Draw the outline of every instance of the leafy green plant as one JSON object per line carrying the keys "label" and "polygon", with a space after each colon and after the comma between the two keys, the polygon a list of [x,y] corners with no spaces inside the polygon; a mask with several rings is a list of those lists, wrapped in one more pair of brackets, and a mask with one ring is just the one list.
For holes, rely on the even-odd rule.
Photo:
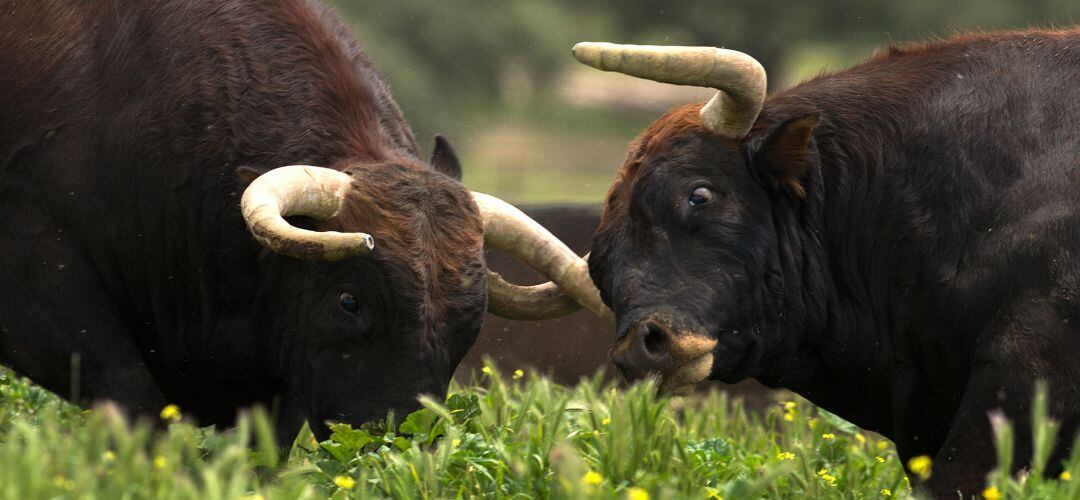
{"label": "leafy green plant", "polygon": [[[365,498],[561,497],[565,498],[904,498],[913,493],[889,442],[869,435],[847,422],[794,397],[758,415],[719,392],[686,399],[660,398],[651,382],[620,389],[593,379],[568,388],[544,378],[517,374],[511,381],[489,366],[468,386],[454,386],[445,401],[421,400],[425,408],[400,420],[393,417],[358,427],[335,425],[328,440],[317,443],[306,427],[285,453],[274,443],[269,420],[260,410],[241,417],[233,429],[198,428],[181,419],[156,434],[146,422],[131,424],[109,407],[83,412],[9,372],[0,372],[0,498]],[[1009,475],[1007,464],[993,474],[988,486],[1011,498],[1075,498],[1079,491],[1069,477],[1043,479],[1033,472],[1054,466],[1046,461],[1056,428],[1046,417],[1045,395],[1042,391],[1033,408],[1037,455],[1030,474]],[[1011,438],[1008,424],[1002,421],[996,437],[1005,454]],[[1065,470],[1080,474],[1080,461],[1074,455]]]}

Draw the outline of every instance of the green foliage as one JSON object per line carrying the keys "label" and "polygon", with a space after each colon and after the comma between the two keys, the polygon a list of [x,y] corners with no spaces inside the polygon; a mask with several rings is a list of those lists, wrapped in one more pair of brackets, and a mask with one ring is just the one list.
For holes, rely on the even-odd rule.
{"label": "green foliage", "polygon": [[985,497],[991,491],[1005,498],[1080,498],[1080,483],[1071,479],[1078,472],[1080,461],[1080,439],[1074,442],[1066,471],[1056,480],[1045,478],[1043,472],[1050,466],[1048,462],[1051,455],[1060,424],[1047,416],[1047,396],[1045,384],[1038,384],[1032,409],[1032,453],[1030,467],[1015,475],[1011,473],[1014,456],[1014,427],[1000,415],[991,415],[991,419],[998,459],[998,466],[991,475]]}
{"label": "green foliage", "polygon": [[[601,0],[586,4],[569,0],[538,2],[527,0],[476,0],[469,2],[433,2],[422,0],[338,0],[330,2],[352,25],[394,87],[394,91],[413,119],[424,123],[422,129],[459,119],[463,108],[482,108],[489,111],[535,94],[539,101],[551,100],[542,92],[562,68],[575,65],[568,50],[577,41],[594,40],[640,43],[726,46],[751,53],[763,61],[770,72],[796,67],[788,58],[805,54],[798,49],[810,44],[828,53],[839,55],[849,63],[881,45],[969,30],[1059,26],[1071,24],[1080,11],[1070,0],[1039,0],[1021,3],[1000,0],[912,0],[904,2],[841,0],[822,2],[792,2],[780,0],[730,0],[723,2],[671,2],[660,0]],[[776,75],[784,82],[800,75]],[[429,111],[441,116],[427,117]]]}
{"label": "green foliage", "polygon": [[[330,439],[318,444],[305,428],[287,452],[280,452],[273,441],[270,423],[261,411],[242,417],[234,429],[223,431],[178,422],[154,433],[145,422],[132,425],[108,407],[84,413],[22,379],[0,370],[0,498],[350,498],[454,498],[479,497],[640,498],[644,491],[652,498],[852,498],[909,497],[912,492],[889,442],[868,436],[849,423],[800,400],[780,403],[760,416],[719,394],[683,399],[658,397],[652,384],[638,384],[623,390],[590,379],[571,389],[531,375],[511,382],[489,367],[470,387],[454,387],[446,401],[422,400],[424,407],[398,423],[392,417],[356,428],[341,424],[332,427]],[[1079,492],[1075,482],[1008,473],[1007,460],[988,484],[1012,498],[1074,498]],[[1056,427],[1046,419],[1046,401],[1042,391],[1034,406],[1036,454],[1032,472],[1045,468]],[[1010,427],[1002,421],[996,429],[1004,457],[1009,455]],[[1067,470],[1080,474],[1080,456],[1073,456]]]}
{"label": "green foliage", "polygon": [[1080,7],[1073,0],[1036,0],[1018,3],[1005,0],[926,0],[894,1],[830,0],[823,2],[794,2],[779,0],[728,0],[721,2],[674,2],[659,0],[536,1],[532,0],[482,0],[447,2],[420,0],[330,0],[350,25],[387,81],[421,143],[422,158],[430,149],[432,135],[440,132],[452,139],[463,160],[466,185],[519,203],[600,201],[625,153],[625,144],[659,114],[578,106],[563,98],[561,85],[569,71],[588,71],[573,60],[568,49],[576,42],[588,40],[662,44],[715,45],[744,51],[759,59],[768,70],[770,85],[778,90],[824,70],[837,70],[863,59],[886,44],[946,35],[958,31],[1069,25],[1080,13]]}

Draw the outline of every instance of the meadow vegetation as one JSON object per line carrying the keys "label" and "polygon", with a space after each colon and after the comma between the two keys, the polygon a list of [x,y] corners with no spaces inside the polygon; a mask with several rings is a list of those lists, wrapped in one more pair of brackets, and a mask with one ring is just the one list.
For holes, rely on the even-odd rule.
{"label": "meadow vegetation", "polygon": [[[446,401],[423,400],[424,410],[357,428],[337,424],[330,439],[318,443],[306,428],[286,450],[274,443],[268,416],[258,411],[244,417],[231,429],[199,428],[184,420],[182,408],[166,407],[161,414],[165,430],[155,431],[146,421],[132,425],[109,407],[83,411],[10,372],[0,372],[0,498],[197,498],[201,499],[394,498],[631,498],[906,498],[913,492],[891,444],[799,399],[783,399],[760,415],[718,393],[680,399],[658,397],[649,382],[622,389],[590,379],[570,388],[518,370],[504,375],[488,366],[467,386],[454,386]],[[1042,479],[1037,472],[1046,462],[1037,460],[1032,470],[1015,476],[997,471],[984,494],[988,498],[1079,498],[1080,486],[1069,474],[1080,474],[1080,461],[1074,455],[1061,479]],[[1054,425],[1043,416],[1045,402],[1040,398],[1035,407],[1043,458],[1053,437]],[[932,473],[931,461],[927,456],[909,463],[914,479]],[[1004,457],[1011,445],[1011,428],[1001,422],[997,430]]]}

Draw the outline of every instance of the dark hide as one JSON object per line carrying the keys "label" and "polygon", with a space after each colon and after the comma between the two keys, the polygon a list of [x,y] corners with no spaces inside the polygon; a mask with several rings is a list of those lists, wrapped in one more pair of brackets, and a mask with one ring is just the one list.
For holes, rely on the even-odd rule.
{"label": "dark hide", "polygon": [[[700,332],[717,341],[710,378],[731,381],[753,377],[769,385],[787,387],[865,428],[880,432],[895,441],[902,459],[930,453],[935,463],[929,486],[936,495],[979,492],[995,458],[987,413],[999,408],[1015,423],[1019,438],[1015,463],[1022,467],[1031,455],[1029,412],[1036,380],[1048,381],[1051,413],[1064,425],[1052,462],[1056,468],[1066,456],[1080,416],[1080,259],[1073,255],[1080,243],[1080,31],[979,34],[940,42],[893,48],[849,70],[816,78],[770,97],[749,136],[741,140],[715,136],[701,126],[696,105],[679,109],[656,122],[637,140],[610,193],[593,246],[591,273],[618,317],[619,341],[661,314],[676,328],[648,332],[662,342],[678,343],[682,332]],[[715,195],[709,202],[691,206],[690,194],[703,185]]]}
{"label": "dark hide", "polygon": [[[156,414],[165,403],[176,403],[203,424],[229,423],[239,408],[258,403],[278,409],[280,436],[291,436],[306,417],[318,436],[325,436],[324,420],[358,422],[415,409],[417,394],[444,395],[451,374],[479,332],[485,301],[481,221],[467,189],[421,161],[411,130],[360,45],[330,10],[316,0],[56,1],[6,3],[0,39],[0,245],[0,361],[51,390],[85,403],[110,398],[137,414]],[[336,262],[306,262],[262,249],[247,232],[238,204],[247,182],[265,170],[291,164],[309,164],[349,171],[356,180],[341,217],[318,223],[298,217],[292,223],[319,230],[364,231],[376,236],[373,255]],[[445,146],[440,161],[458,163]]]}

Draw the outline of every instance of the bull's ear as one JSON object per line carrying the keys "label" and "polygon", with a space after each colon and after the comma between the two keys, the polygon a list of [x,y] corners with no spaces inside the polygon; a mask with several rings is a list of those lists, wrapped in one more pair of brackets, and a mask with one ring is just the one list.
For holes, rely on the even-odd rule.
{"label": "bull's ear", "polygon": [[252,183],[255,179],[269,171],[269,168],[261,168],[246,166],[240,166],[235,169],[235,173],[241,185],[246,186]]}
{"label": "bull's ear", "polygon": [[754,161],[765,175],[772,179],[776,188],[789,190],[793,194],[801,198],[805,196],[805,190],[802,184],[803,175],[808,166],[812,154],[811,147],[812,135],[820,117],[814,113],[788,119],[775,128],[762,142],[753,155]]}
{"label": "bull's ear", "polygon": [[435,137],[435,144],[430,163],[435,170],[451,177],[459,181],[462,181],[462,169],[458,158],[453,148],[445,137],[438,133]]}

